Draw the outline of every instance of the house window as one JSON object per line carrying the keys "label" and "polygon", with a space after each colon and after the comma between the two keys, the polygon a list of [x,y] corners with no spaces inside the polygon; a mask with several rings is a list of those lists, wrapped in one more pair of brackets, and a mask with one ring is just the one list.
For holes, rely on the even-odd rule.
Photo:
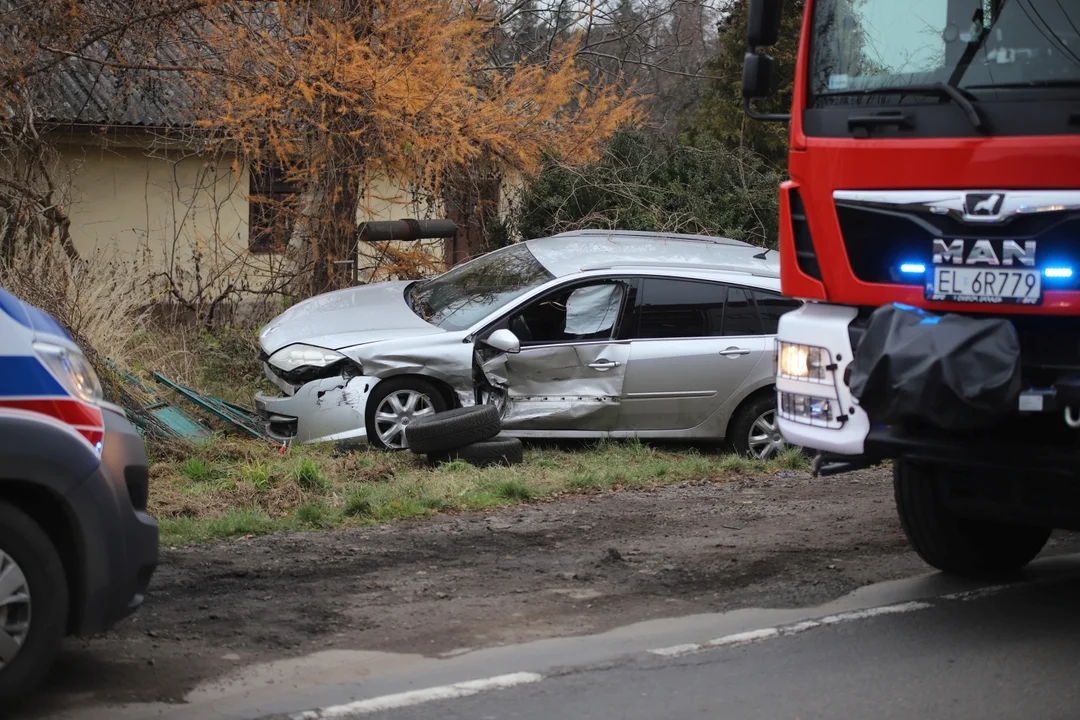
{"label": "house window", "polygon": [[287,181],[283,170],[276,167],[252,168],[249,177],[249,251],[262,253],[282,251],[287,245],[292,231],[299,191],[295,183]]}

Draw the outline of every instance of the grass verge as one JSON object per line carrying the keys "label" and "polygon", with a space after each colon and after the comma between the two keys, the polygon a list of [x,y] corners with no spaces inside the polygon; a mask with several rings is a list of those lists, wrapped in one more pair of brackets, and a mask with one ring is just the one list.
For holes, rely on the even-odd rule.
{"label": "grass verge", "polygon": [[431,468],[414,454],[367,451],[337,454],[331,448],[295,447],[284,454],[264,443],[230,438],[215,438],[185,454],[154,459],[151,469],[151,512],[160,520],[162,544],[178,545],[292,530],[313,530],[369,524],[454,511],[479,510],[571,494],[646,487],[698,479],[722,480],[741,475],[803,469],[807,459],[796,450],[767,463],[729,455],[716,455],[683,448],[661,448],[634,442],[605,442],[570,450],[546,446],[527,448],[523,465],[480,469],[459,461]]}

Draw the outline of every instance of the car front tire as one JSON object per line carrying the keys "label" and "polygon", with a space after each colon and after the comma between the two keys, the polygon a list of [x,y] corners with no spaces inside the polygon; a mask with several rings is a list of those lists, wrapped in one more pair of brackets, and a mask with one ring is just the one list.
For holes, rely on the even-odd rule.
{"label": "car front tire", "polygon": [[441,392],[432,382],[419,377],[403,377],[386,379],[376,385],[369,399],[365,417],[368,441],[371,446],[381,449],[399,451],[408,449],[406,429],[411,422],[446,411],[448,404]]}
{"label": "car front tire", "polygon": [[51,540],[36,522],[16,507],[0,500],[0,708],[8,708],[17,699],[37,687],[47,674],[61,648],[67,625],[69,604],[68,588],[63,564]]}

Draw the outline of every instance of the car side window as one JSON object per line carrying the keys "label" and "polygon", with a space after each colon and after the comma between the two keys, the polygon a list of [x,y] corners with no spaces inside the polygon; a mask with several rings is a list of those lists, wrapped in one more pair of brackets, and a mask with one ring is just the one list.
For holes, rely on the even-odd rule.
{"label": "car side window", "polygon": [[589,285],[581,285],[548,295],[516,312],[509,320],[508,329],[516,335],[523,346],[610,339],[615,333],[626,292],[625,286],[619,282],[606,281]]}
{"label": "car side window", "polygon": [[763,334],[762,325],[749,290],[738,287],[728,287],[723,326],[721,334],[725,336],[754,336]]}
{"label": "car side window", "polygon": [[656,278],[645,279],[636,337],[640,339],[654,339],[706,337],[720,334],[723,323],[727,286],[716,283]]}
{"label": "car side window", "polygon": [[797,309],[801,306],[800,302],[783,296],[779,294],[766,291],[754,290],[753,292],[764,327],[765,335],[775,335],[778,331],[778,325],[780,317],[788,312]]}

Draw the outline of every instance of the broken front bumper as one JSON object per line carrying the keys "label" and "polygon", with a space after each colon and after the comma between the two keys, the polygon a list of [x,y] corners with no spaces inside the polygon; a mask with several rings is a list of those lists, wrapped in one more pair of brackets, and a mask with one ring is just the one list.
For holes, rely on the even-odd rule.
{"label": "broken front bumper", "polygon": [[268,436],[282,442],[312,443],[337,441],[362,444],[367,442],[367,434],[365,417],[368,399],[379,378],[359,376],[348,379],[339,376],[306,383],[291,396],[270,396],[260,393],[255,396],[255,404]]}

